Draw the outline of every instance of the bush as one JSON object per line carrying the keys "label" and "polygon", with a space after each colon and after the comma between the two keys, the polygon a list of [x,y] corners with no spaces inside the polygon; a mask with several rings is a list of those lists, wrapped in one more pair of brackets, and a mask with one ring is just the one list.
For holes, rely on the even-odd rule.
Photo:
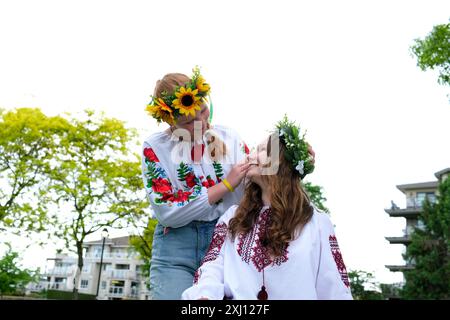
{"label": "bush", "polygon": [[[54,300],[72,300],[73,298],[73,292],[71,291],[47,290],[47,299]],[[78,293],[78,300],[96,300],[96,296],[91,294],[88,294]]]}

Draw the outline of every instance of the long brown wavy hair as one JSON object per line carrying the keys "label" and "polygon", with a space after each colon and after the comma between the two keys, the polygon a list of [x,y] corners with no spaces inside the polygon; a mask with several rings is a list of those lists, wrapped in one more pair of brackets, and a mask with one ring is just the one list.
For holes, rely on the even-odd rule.
{"label": "long brown wavy hair", "polygon": [[[300,182],[300,176],[291,163],[287,161],[284,155],[286,148],[283,141],[279,142],[279,165],[277,174],[272,175],[260,176],[270,189],[270,206],[271,210],[270,223],[267,230],[266,238],[262,239],[262,243],[268,250],[270,254],[276,257],[281,256],[288,243],[297,237],[304,226],[311,218],[313,214],[313,208],[310,203],[310,200]],[[256,221],[263,206],[261,187],[254,182],[249,181],[246,186],[243,197],[236,211],[235,216],[229,221],[229,230],[233,239],[239,234],[245,234],[251,231]],[[271,152],[270,137],[267,144],[267,154],[270,158]],[[279,138],[274,135],[271,138]]]}

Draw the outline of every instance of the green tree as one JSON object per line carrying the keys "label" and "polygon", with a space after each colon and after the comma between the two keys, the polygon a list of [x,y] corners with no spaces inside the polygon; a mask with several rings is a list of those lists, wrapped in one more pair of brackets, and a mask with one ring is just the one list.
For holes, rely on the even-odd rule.
{"label": "green tree", "polygon": [[369,272],[358,270],[351,270],[348,274],[351,286],[352,297],[356,300],[379,300],[383,299],[383,294],[377,290],[379,290],[379,284],[375,280],[375,278],[373,274]]}
{"label": "green tree", "polygon": [[130,237],[130,245],[132,245],[139,254],[141,259],[144,260],[144,269],[142,273],[144,277],[148,278],[149,274],[150,267],[152,254],[152,248],[153,236],[155,228],[157,224],[157,220],[153,218],[149,218],[147,224],[144,228],[138,228],[138,234]]}
{"label": "green tree", "polygon": [[57,204],[60,210],[59,219],[60,231],[56,234],[59,238],[64,240],[67,249],[76,253],[78,258],[77,263],[78,267],[74,282],[74,299],[78,299],[78,287],[80,274],[84,264],[83,255],[83,247],[86,237],[105,227],[122,228],[126,226],[133,215],[139,215],[144,213],[144,209],[147,205],[141,179],[140,158],[135,154],[130,153],[131,144],[135,141],[136,131],[126,128],[123,122],[116,119],[106,118],[103,114],[98,116],[91,111],[85,111],[85,119],[72,118],[65,134],[60,139],[59,150],[53,157],[52,166],[49,171],[49,178],[53,181],[45,197]]}
{"label": "green tree", "polygon": [[427,199],[424,203],[423,210],[419,217],[424,227],[415,229],[411,236],[411,242],[408,246],[404,257],[406,261],[410,261],[414,266],[413,270],[404,271],[405,283],[401,295],[404,299],[450,299],[450,193],[450,180],[448,177],[439,184],[436,203],[430,203]]}
{"label": "green tree", "polygon": [[19,253],[12,251],[11,246],[7,244],[9,248],[5,254],[0,260],[0,298],[5,294],[12,294],[23,293],[25,286],[29,283],[37,280],[39,275],[39,269],[35,270],[24,269],[20,268],[19,263]]}
{"label": "green tree", "polygon": [[27,231],[44,231],[52,219],[47,213],[46,203],[39,197],[47,188],[48,179],[45,177],[47,172],[60,136],[67,124],[66,120],[61,117],[48,117],[38,109],[22,108],[14,110],[0,110],[0,230],[5,231],[5,226],[22,235]]}
{"label": "green tree", "polygon": [[443,85],[450,85],[450,23],[434,26],[432,31],[423,39],[414,39],[415,43],[411,47],[412,54],[417,57],[417,65],[424,71],[428,69],[434,70],[434,69],[438,70],[439,74],[438,82]]}
{"label": "green tree", "polygon": [[389,284],[380,284],[380,288],[383,296],[385,300],[399,299],[400,298],[401,284],[393,283]]}
{"label": "green tree", "polygon": [[323,195],[322,191],[323,187],[315,185],[309,182],[307,182],[303,184],[313,204],[319,209],[327,213],[329,212],[329,209],[325,206],[324,202],[327,200]]}

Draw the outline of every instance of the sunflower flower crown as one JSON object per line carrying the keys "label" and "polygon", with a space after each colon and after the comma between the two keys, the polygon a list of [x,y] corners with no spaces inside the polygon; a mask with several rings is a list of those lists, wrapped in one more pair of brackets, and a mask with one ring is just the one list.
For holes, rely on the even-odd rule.
{"label": "sunflower flower crown", "polygon": [[199,67],[195,67],[190,81],[183,86],[176,87],[173,93],[163,92],[161,94],[161,98],[151,96],[151,102],[147,105],[146,110],[152,117],[156,119],[158,123],[165,122],[171,125],[175,124],[178,118],[182,115],[190,115],[195,116],[196,111],[201,109],[201,105],[207,98],[210,92],[210,85],[206,83],[200,72]]}
{"label": "sunflower flower crown", "polygon": [[285,115],[282,120],[277,123],[276,128],[278,132],[279,137],[283,142],[286,148],[285,157],[294,167],[299,173],[302,179],[308,174],[313,172],[314,168],[313,160],[311,156],[308,151],[308,144],[304,138],[306,133],[301,136],[300,133],[300,127],[293,122],[289,121]]}

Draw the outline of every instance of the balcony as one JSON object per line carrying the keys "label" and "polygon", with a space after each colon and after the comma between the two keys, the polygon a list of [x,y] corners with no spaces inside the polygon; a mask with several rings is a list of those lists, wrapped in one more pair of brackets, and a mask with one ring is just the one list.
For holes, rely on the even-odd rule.
{"label": "balcony", "polygon": [[38,283],[31,283],[27,285],[27,290],[29,290],[31,292],[40,292],[47,288],[47,282],[40,282]]}
{"label": "balcony", "polygon": [[403,209],[399,208],[395,208],[385,209],[385,212],[389,214],[392,217],[404,217],[408,219],[417,219],[417,218],[422,211],[422,207],[408,207]]}
{"label": "balcony", "polygon": [[76,270],[75,268],[54,268],[49,270],[45,273],[48,275],[57,276],[70,276],[74,274]]}
{"label": "balcony", "polygon": [[111,297],[116,298],[120,298],[124,297],[124,287],[111,286],[109,289],[109,291],[108,296]]}
{"label": "balcony", "polygon": [[411,241],[410,233],[410,229],[409,228],[401,230],[403,231],[403,236],[397,237],[385,237],[386,240],[390,242],[390,244],[402,244],[406,245],[410,243]]}
{"label": "balcony", "polygon": [[136,271],[124,270],[113,269],[111,270],[106,271],[107,276],[111,278],[112,279],[136,279],[137,277]]}
{"label": "balcony", "polygon": [[[103,260],[110,259],[121,259],[125,260],[134,259],[138,259],[138,254],[136,253],[104,253],[103,256]],[[101,259],[101,253],[87,253],[84,258],[86,259],[99,260]]]}
{"label": "balcony", "polygon": [[395,237],[385,237],[386,240],[390,242],[390,244],[403,244],[405,245],[410,243],[411,242],[411,238],[407,235],[403,235],[405,236]]}
{"label": "balcony", "polygon": [[417,218],[418,214],[423,210],[423,205],[426,198],[431,203],[436,203],[436,198],[433,192],[430,194],[422,194],[421,196],[409,197],[406,198],[406,208],[402,209],[400,208],[392,202],[391,208],[385,210],[390,216],[394,217]]}
{"label": "balcony", "polygon": [[51,289],[55,290],[59,290],[66,291],[68,290],[67,284],[63,282],[50,282],[48,283],[47,284],[47,289],[51,290]]}
{"label": "balcony", "polygon": [[139,287],[131,287],[130,297],[133,299],[139,299]]}
{"label": "balcony", "polygon": [[413,265],[385,265],[385,267],[389,269],[392,272],[401,272],[411,270],[415,269]]}

